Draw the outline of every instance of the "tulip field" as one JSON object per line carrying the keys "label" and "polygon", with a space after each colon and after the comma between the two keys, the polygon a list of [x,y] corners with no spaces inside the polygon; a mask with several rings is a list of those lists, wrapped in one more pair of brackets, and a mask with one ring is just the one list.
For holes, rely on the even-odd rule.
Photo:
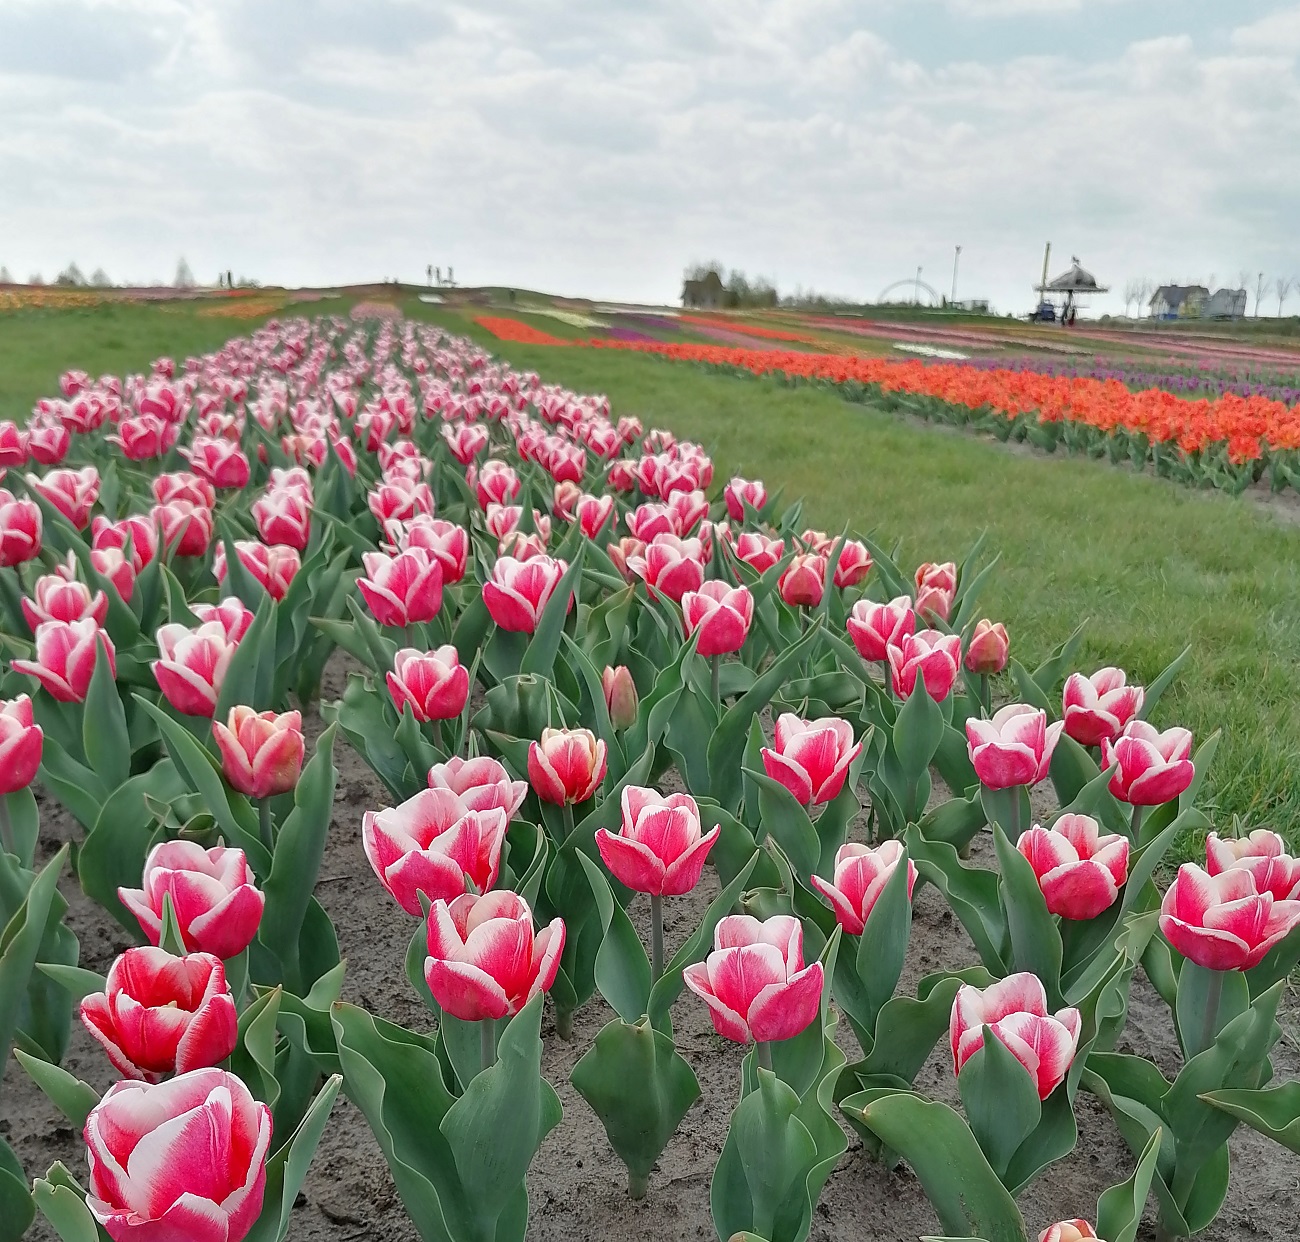
{"label": "tulip field", "polygon": [[501,342],[541,360],[535,370],[445,326],[363,302],[350,315],[276,319],[226,343],[123,374],[65,370],[28,417],[0,421],[0,1242],[277,1242],[282,1238],[505,1242],[628,1237],[793,1242],[849,1236],[1031,1242],[1280,1236],[1293,1229],[1300,1100],[1292,975],[1300,959],[1300,866],[1288,824],[1225,813],[1235,716],[1188,722],[1194,644],[1152,667],[1149,648],[1092,660],[1085,616],[1029,634],[992,607],[1013,558],[977,529],[918,554],[882,535],[870,481],[888,462],[859,463],[861,515],[835,530],[813,524],[816,506],[712,443],[546,373],[565,354],[527,324]]}

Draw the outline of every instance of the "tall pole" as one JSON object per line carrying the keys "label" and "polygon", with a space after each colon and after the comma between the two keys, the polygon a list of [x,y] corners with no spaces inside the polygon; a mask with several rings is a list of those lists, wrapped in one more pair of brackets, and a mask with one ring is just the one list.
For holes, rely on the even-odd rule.
{"label": "tall pole", "polygon": [[919,307],[919,296],[922,270],[922,266],[918,266],[916,274],[916,280],[914,292],[914,305]]}
{"label": "tall pole", "polygon": [[[1047,283],[1051,249],[1051,243],[1049,240],[1046,245],[1043,263],[1042,274],[1039,291],[1040,293],[1040,305],[1045,297]],[[1037,304],[1035,310],[1037,313]]]}
{"label": "tall pole", "polygon": [[1258,275],[1255,318],[1258,319],[1260,315],[1260,304],[1264,289],[1264,273],[1261,271]]}
{"label": "tall pole", "polygon": [[956,303],[956,295],[958,267],[962,246],[956,244],[955,251],[951,296],[950,301],[954,306]]}

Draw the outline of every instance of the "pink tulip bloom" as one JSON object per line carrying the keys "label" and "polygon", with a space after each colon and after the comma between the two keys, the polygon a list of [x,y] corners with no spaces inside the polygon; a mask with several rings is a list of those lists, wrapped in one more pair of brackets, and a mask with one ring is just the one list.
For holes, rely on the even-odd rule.
{"label": "pink tulip bloom", "polygon": [[709,504],[704,492],[698,489],[673,491],[668,498],[667,505],[673,519],[676,534],[680,537],[686,537],[708,516]]}
{"label": "pink tulip bloom", "polygon": [[1144,687],[1127,685],[1125,671],[1107,666],[1088,677],[1073,672],[1066,681],[1063,693],[1063,717],[1066,733],[1081,745],[1098,747],[1104,740],[1116,738],[1141,712],[1145,699]]}
{"label": "pink tulip bloom", "polygon": [[792,606],[815,607],[820,604],[824,594],[827,558],[814,553],[802,553],[794,556],[780,577],[778,589],[783,601]]}
{"label": "pink tulip bloom", "polygon": [[1102,745],[1104,770],[1114,770],[1107,788],[1121,801],[1134,805],[1149,806],[1159,805],[1176,797],[1189,787],[1194,777],[1192,756],[1193,737],[1190,731],[1177,727],[1160,732],[1144,721],[1132,719],[1116,740],[1104,739]]}
{"label": "pink tulip bloom", "polygon": [[1075,1219],[1059,1222],[1040,1232],[1038,1242],[1093,1242],[1099,1238],[1087,1220],[1076,1218]]}
{"label": "pink tulip bloom", "polygon": [[269,1107],[256,1101],[239,1077],[216,1068],[205,1068],[153,1085],[125,1079],[113,1085],[90,1113],[84,1129],[90,1177],[86,1206],[94,1218],[116,1242],[243,1242],[262,1211],[265,1187],[265,1166],[270,1147],[272,1123]]}
{"label": "pink tulip bloom", "polygon": [[238,444],[229,440],[203,437],[195,437],[188,449],[179,450],[188,460],[194,472],[209,482],[218,490],[242,489],[248,485],[250,477],[250,463]]}
{"label": "pink tulip bloom", "polygon": [[534,931],[532,913],[525,899],[509,891],[494,891],[483,895],[465,894],[450,902],[436,901],[429,912],[425,980],[442,1010],[466,1022],[512,1017],[537,995],[549,991],[557,975],[565,940],[565,923],[558,917],[538,933]]}
{"label": "pink tulip bloom", "polygon": [[703,583],[698,591],[685,593],[681,600],[686,637],[690,638],[698,632],[697,653],[705,657],[712,657],[739,651],[745,643],[753,617],[753,596],[746,586],[733,587],[719,579]]}
{"label": "pink tulip bloom", "polygon": [[915,633],[916,617],[910,596],[903,595],[895,598],[887,603],[877,603],[867,600],[860,600],[854,605],[846,622],[847,633],[863,660],[888,664],[888,650],[891,645],[900,645]]}
{"label": "pink tulip bloom", "polygon": [[[503,630],[533,634],[542,614],[568,567],[566,562],[546,556],[535,556],[525,561],[503,555],[494,564],[490,579],[483,585],[483,601],[493,619]],[[567,607],[572,608],[572,596]]]}
{"label": "pink tulip bloom", "polygon": [[267,491],[254,502],[251,512],[257,525],[259,537],[265,544],[285,544],[301,552],[307,548],[310,539],[312,498],[310,492],[305,495],[297,489],[280,488]]}
{"label": "pink tulip bloom", "polygon": [[[553,493],[552,512],[561,520],[568,522],[573,520],[575,508],[585,495],[581,487],[573,481],[567,480],[555,484]],[[610,512],[614,511],[612,497],[607,497]]]}
{"label": "pink tulip bloom", "polygon": [[489,433],[487,428],[481,425],[470,423],[458,423],[443,426],[442,435],[456,460],[462,465],[469,465],[489,444]]}
{"label": "pink tulip bloom", "polygon": [[819,805],[835,798],[842,791],[850,766],[862,750],[862,742],[855,743],[852,726],[848,721],[833,717],[805,721],[792,713],[782,713],[776,721],[774,749],[763,748],[760,754],[768,776],[784,785],[802,806]]}
{"label": "pink tulip bloom", "polygon": [[1208,873],[1213,876],[1230,869],[1247,870],[1253,875],[1258,892],[1271,892],[1276,900],[1300,899],[1300,860],[1288,855],[1285,843],[1279,834],[1263,828],[1251,831],[1248,836],[1237,839],[1224,839],[1214,832],[1209,833],[1206,844]]}
{"label": "pink tulip bloom", "polygon": [[559,805],[585,802],[594,795],[604,777],[607,766],[607,747],[604,739],[597,739],[590,730],[545,728],[540,740],[530,743],[528,758],[529,777],[534,790],[543,800]]}
{"label": "pink tulip bloom", "polygon": [[57,701],[79,703],[85,701],[97,661],[102,653],[107,658],[110,672],[116,675],[115,648],[107,633],[100,628],[92,617],[71,622],[50,621],[40,624],[35,631],[35,660],[14,659],[11,663],[11,670],[33,676]]}
{"label": "pink tulip bloom", "polygon": [[175,444],[179,434],[178,426],[149,413],[122,420],[118,426],[118,434],[106,437],[109,441],[119,445],[125,458],[133,462],[147,461],[167,454]]}
{"label": "pink tulip bloom", "polygon": [[515,470],[503,461],[496,459],[488,459],[477,472],[473,484],[480,507],[485,510],[490,503],[509,504],[518,497],[521,487],[520,479]]}
{"label": "pink tulip bloom", "polygon": [[213,733],[222,758],[223,771],[228,782],[233,788],[251,798],[262,799],[291,791],[297,784],[303,763],[305,750],[300,711],[292,711],[281,714],[270,711],[258,713],[248,706],[235,706],[230,709],[227,723],[213,722]]}
{"label": "pink tulip bloom", "polygon": [[33,587],[32,597],[21,599],[23,615],[33,632],[45,621],[73,622],[87,617],[102,627],[108,610],[108,598],[102,590],[92,594],[87,584],[66,578],[61,572],[39,577]]}
{"label": "pink tulip bloom", "polygon": [[954,593],[928,584],[918,588],[914,605],[917,615],[928,621],[936,620],[945,622],[949,620],[955,600]]}
{"label": "pink tulip bloom", "polygon": [[1007,664],[1009,655],[1009,640],[1004,624],[981,619],[976,625],[967,648],[965,667],[973,673],[980,675],[994,675],[1003,671]]}
{"label": "pink tulip bloom", "polygon": [[1130,842],[1121,834],[1100,834],[1097,820],[1085,815],[1064,813],[1048,828],[1036,825],[1020,836],[1015,846],[1030,863],[1050,913],[1072,921],[1094,919],[1113,905],[1127,880]]}
{"label": "pink tulip bloom", "polygon": [[440,562],[424,549],[416,547],[389,557],[380,552],[365,552],[362,558],[366,575],[357,579],[358,588],[377,621],[382,625],[400,627],[433,620],[442,606],[442,572]]}
{"label": "pink tulip bloom", "polygon": [[237,644],[245,635],[255,619],[255,614],[237,598],[232,596],[221,600],[219,604],[197,603],[190,605],[190,610],[201,624],[217,623],[228,642]]}
{"label": "pink tulip bloom", "polygon": [[955,594],[957,587],[957,568],[954,562],[924,563],[917,568],[914,579],[917,588],[928,586]]}
{"label": "pink tulip bloom", "polygon": [[499,809],[505,812],[508,820],[513,820],[527,795],[528,783],[524,781],[513,781],[504,766],[495,759],[483,755],[469,760],[453,756],[444,763],[435,765],[428,772],[428,787],[434,789],[446,789],[456,794],[466,809],[480,811]]}
{"label": "pink tulip bloom", "polygon": [[391,521],[407,522],[420,515],[433,515],[435,507],[432,492],[426,483],[394,478],[391,482],[383,482],[368,494],[368,506],[372,514],[382,527]]}
{"label": "pink tulip bloom", "polygon": [[647,544],[660,534],[679,535],[674,513],[668,504],[649,502],[639,506],[627,515],[626,522],[627,528],[631,536]]}
{"label": "pink tulip bloom", "polygon": [[422,917],[421,892],[430,901],[450,901],[470,888],[484,893],[497,881],[501,851],[510,820],[505,809],[468,810],[458,795],[448,788],[428,788],[420,791],[398,807],[365,813],[362,826],[363,847],[372,867],[382,884],[409,915]]}
{"label": "pink tulip bloom", "polygon": [[205,851],[196,841],[174,840],[156,845],[146,859],[141,889],[118,888],[118,897],[136,918],[150,943],[157,946],[161,933],[164,897],[170,897],[186,952],[208,952],[225,961],[240,954],[256,936],[265,902],[242,850],[217,846]]}
{"label": "pink tulip bloom", "polygon": [[637,485],[637,478],[632,464],[624,459],[612,461],[607,471],[605,480],[608,487],[615,491],[622,492],[631,492],[635,490]]}
{"label": "pink tulip bloom", "polygon": [[99,496],[100,478],[98,470],[89,465],[79,470],[59,469],[49,471],[43,478],[29,473],[24,477],[29,488],[41,496],[73,524],[80,531],[90,524],[91,511]]}
{"label": "pink tulip bloom", "polygon": [[[859,585],[868,575],[873,565],[871,556],[865,544],[857,540],[847,539],[843,542],[833,576],[834,586],[845,588]],[[828,556],[833,552],[835,541],[831,539],[823,553]]]}
{"label": "pink tulip bloom", "polygon": [[43,729],[34,723],[31,701],[28,695],[20,695],[11,700],[0,700],[0,797],[25,788],[36,778],[43,752]]}
{"label": "pink tulip bloom", "polygon": [[644,558],[646,543],[633,537],[625,537],[606,546],[607,553],[617,569],[628,582],[633,582],[638,578],[631,562],[637,558]]}
{"label": "pink tulip bloom", "polygon": [[617,880],[634,891],[660,896],[682,895],[696,888],[709,851],[721,832],[720,825],[703,834],[696,800],[685,794],[662,795],[653,789],[627,786],[621,795],[622,823],[617,834],[602,828],[596,832],[596,842],[603,861]]}
{"label": "pink tulip bloom", "polygon": [[769,537],[759,532],[743,531],[736,536],[734,545],[737,558],[747,564],[760,575],[779,562],[784,553],[785,547],[783,540]]}
{"label": "pink tulip bloom", "polygon": [[160,543],[179,557],[197,557],[205,555],[212,538],[214,526],[213,514],[210,508],[197,506],[185,500],[177,500],[155,505],[150,512],[150,518],[160,531]]}
{"label": "pink tulip bloom", "polygon": [[556,482],[568,482],[581,483],[586,470],[586,451],[581,445],[569,444],[555,447],[543,464]]}
{"label": "pink tulip bloom", "polygon": [[237,1012],[220,958],[201,952],[179,958],[157,947],[137,947],[126,950],[110,967],[104,991],[87,995],[80,1004],[80,1018],[89,1033],[104,1049],[115,1068],[126,1077],[156,1083],[166,1076],[217,1065],[232,1053],[237,1043]]}
{"label": "pink tulip bloom", "polygon": [[182,471],[157,475],[151,485],[156,504],[165,505],[180,501],[186,502],[196,507],[210,509],[214,507],[216,499],[215,489],[210,481],[192,472]]}
{"label": "pink tulip bloom", "polygon": [[[904,855],[904,848],[898,840],[888,840],[874,850],[858,843],[847,843],[838,849],[835,860],[833,880],[828,881],[814,874],[810,878],[811,885],[826,898],[834,912],[838,923],[846,935],[861,936],[868,917]],[[907,859],[907,893],[910,902],[917,876],[916,866]]]}
{"label": "pink tulip bloom", "polygon": [[418,547],[428,552],[440,563],[444,586],[462,581],[466,570],[469,548],[468,534],[465,529],[451,522],[421,514],[405,523],[389,522],[385,528],[391,545],[396,552]]}
{"label": "pink tulip bloom", "polygon": [[1247,970],[1258,964],[1266,954],[1300,923],[1300,899],[1277,900],[1271,891],[1259,891],[1252,871],[1232,866],[1212,876],[1194,863],[1184,863],[1162,901],[1159,923],[1162,934],[1181,955],[1205,968],[1215,970]]}
{"label": "pink tulip bloom", "polygon": [[627,557],[627,568],[645,582],[648,590],[653,594],[679,603],[687,592],[698,591],[703,581],[704,570],[702,545],[698,539],[681,539],[671,534],[660,534],[646,544],[642,553]]}
{"label": "pink tulip bloom", "polygon": [[899,643],[889,645],[887,652],[894,693],[901,698],[910,697],[916,685],[918,673],[923,674],[926,691],[937,702],[942,702],[951,692],[958,673],[961,656],[961,644],[959,635],[941,633],[936,630],[925,630],[903,637]]}
{"label": "pink tulip bloom", "polygon": [[469,696],[469,672],[460,662],[455,645],[447,644],[431,652],[422,652],[412,648],[403,648],[395,653],[393,670],[385,676],[388,688],[399,715],[408,704],[417,722],[451,719],[461,715]]}
{"label": "pink tulip bloom", "polygon": [[[269,546],[259,541],[234,541],[235,552],[245,570],[276,600],[283,599],[293,579],[301,568],[300,552],[291,546],[282,544]],[[227,571],[225,544],[219,546],[214,557],[213,572],[219,585],[225,586]]]}
{"label": "pink tulip bloom", "polygon": [[230,640],[219,622],[207,622],[191,630],[181,623],[171,623],[160,628],[156,636],[160,657],[152,666],[155,677],[165,698],[180,714],[210,718],[215,711],[225,677],[237,645]]}
{"label": "pink tulip bloom", "polygon": [[977,776],[985,787],[995,790],[1036,784],[1047,777],[1055,747],[1064,725],[1059,721],[1048,726],[1045,712],[1024,704],[1002,706],[989,721],[972,716],[965,722],[969,754]]}
{"label": "pink tulip bloom", "polygon": [[1040,1100],[1045,1100],[1065,1078],[1074,1059],[1081,1031],[1081,1015],[1076,1008],[1065,1008],[1052,1015],[1048,1014],[1046,992],[1040,980],[1030,972],[1015,973],[982,990],[964,984],[955,997],[950,1024],[950,1043],[954,1061],[954,1072],[959,1074],[966,1061],[984,1045],[983,1026],[989,1026],[995,1036],[1026,1069],[1035,1082]]}
{"label": "pink tulip bloom", "polygon": [[27,432],[21,430],[13,421],[0,421],[0,469],[23,466],[27,463],[29,439]]}
{"label": "pink tulip bloom", "polygon": [[119,596],[124,602],[129,603],[133,594],[136,577],[134,569],[121,550],[114,548],[92,549],[90,554],[91,562],[96,572],[111,583]]}
{"label": "pink tulip bloom", "polygon": [[617,729],[628,729],[635,723],[639,708],[639,698],[635,684],[627,667],[622,665],[615,667],[606,667],[602,673],[602,688],[611,724]]}
{"label": "pink tulip bloom", "polygon": [[683,973],[684,985],[706,1002],[717,1034],[741,1044],[789,1039],[801,1033],[818,1017],[824,981],[821,962],[804,965],[802,946],[802,925],[796,917],[780,915],[762,921],[747,915],[727,915],[716,926],[713,950],[704,962],[687,966]]}
{"label": "pink tulip bloom", "polygon": [[36,557],[40,553],[42,538],[42,515],[39,507],[34,501],[17,498],[7,490],[0,488],[0,569],[16,566]]}
{"label": "pink tulip bloom", "polygon": [[158,527],[151,517],[143,515],[132,515],[115,522],[99,514],[92,521],[92,549],[97,550],[120,549],[127,557],[136,576],[155,558],[158,549],[159,535]]}
{"label": "pink tulip bloom", "polygon": [[766,489],[761,481],[749,481],[738,476],[732,478],[724,489],[724,499],[730,518],[734,521],[743,521],[745,517],[745,503],[757,510],[761,510],[767,501]]}
{"label": "pink tulip bloom", "polygon": [[34,426],[29,427],[28,442],[28,449],[31,459],[42,465],[51,466],[60,464],[65,458],[71,446],[71,435],[65,427],[52,425]]}

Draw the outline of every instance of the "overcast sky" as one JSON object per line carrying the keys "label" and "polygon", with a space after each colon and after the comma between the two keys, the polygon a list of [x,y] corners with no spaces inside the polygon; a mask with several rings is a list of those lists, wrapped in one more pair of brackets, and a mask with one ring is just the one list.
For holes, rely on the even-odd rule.
{"label": "overcast sky", "polygon": [[86,273],[102,265],[115,280],[171,279],[182,254],[204,282],[225,268],[270,283],[324,285],[393,276],[423,280],[426,263],[453,265],[459,283],[515,285],[566,294],[659,301],[676,299],[685,263],[712,258],[779,282],[870,299],[921,265],[927,282],[948,291],[955,244],[963,245],[958,294],[1025,311],[1050,238],[1055,272],[1074,254],[1117,289],[1134,276],[1235,284],[1238,272],[1300,273],[1300,3],[1236,0],[396,0],[0,0],[0,261],[20,279],[76,261]]}

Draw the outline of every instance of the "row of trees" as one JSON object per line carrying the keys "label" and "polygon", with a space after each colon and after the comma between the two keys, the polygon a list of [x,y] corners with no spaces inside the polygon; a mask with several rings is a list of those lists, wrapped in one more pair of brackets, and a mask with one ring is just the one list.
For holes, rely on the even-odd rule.
{"label": "row of trees", "polygon": [[[1259,318],[1266,298],[1277,297],[1277,317],[1282,317],[1287,299],[1294,292],[1300,292],[1300,276],[1280,276],[1270,279],[1262,272],[1254,274],[1244,270],[1237,274],[1235,289],[1245,290],[1249,299],[1253,293],[1254,303],[1254,317]],[[1158,284],[1148,277],[1131,278],[1124,287],[1125,313],[1129,314],[1130,308],[1136,306],[1137,316],[1141,317],[1157,289],[1165,285],[1176,285],[1183,282],[1171,280]],[[1204,287],[1213,293],[1218,282],[1212,273]],[[1195,285],[1202,283],[1197,280],[1186,283]]]}
{"label": "row of trees", "polygon": [[[53,286],[76,288],[112,288],[118,286],[102,267],[97,267],[88,278],[76,262],[71,262],[50,282]],[[179,260],[171,286],[180,289],[191,289],[197,287],[198,282],[187,260],[182,256]],[[225,285],[229,280],[231,287],[256,287],[259,283],[241,276],[236,282],[228,273],[220,273],[219,283]],[[0,264],[0,285],[17,283],[7,267]],[[26,284],[34,286],[44,286],[47,282],[39,272],[28,277]],[[166,282],[156,279],[147,282],[148,287],[162,287]],[[129,286],[138,282],[123,282]]]}
{"label": "row of trees", "polygon": [[738,268],[729,270],[717,260],[692,264],[684,270],[684,278],[688,281],[704,281],[711,273],[716,274],[724,290],[724,304],[729,307],[771,307],[779,305],[802,309],[823,310],[860,305],[860,301],[841,296],[827,294],[797,285],[792,293],[781,294],[773,280],[763,276],[750,277]]}

